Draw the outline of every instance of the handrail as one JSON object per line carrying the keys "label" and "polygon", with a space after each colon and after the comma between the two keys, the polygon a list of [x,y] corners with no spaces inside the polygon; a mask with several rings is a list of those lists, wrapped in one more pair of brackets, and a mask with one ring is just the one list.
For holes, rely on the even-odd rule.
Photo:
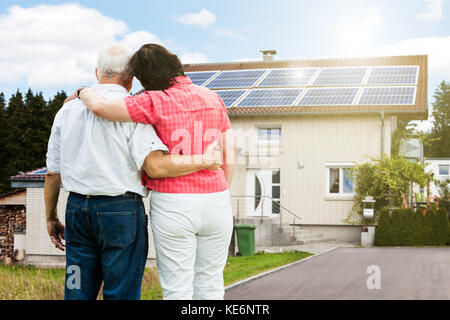
{"label": "handrail", "polygon": [[[272,201],[275,200],[274,199],[268,196],[242,196],[232,195],[231,198],[262,198],[264,202],[264,198],[268,199],[268,200]],[[302,219],[290,210],[283,206],[279,203],[275,202],[278,206],[281,210],[282,209],[289,214],[294,217],[294,225],[295,223],[295,218],[302,220]],[[280,226],[282,223],[282,214],[280,209]],[[261,212],[261,218],[263,218],[263,209]],[[262,204],[263,208],[264,206],[262,202]],[[272,202],[272,203],[273,204],[274,202]]]}

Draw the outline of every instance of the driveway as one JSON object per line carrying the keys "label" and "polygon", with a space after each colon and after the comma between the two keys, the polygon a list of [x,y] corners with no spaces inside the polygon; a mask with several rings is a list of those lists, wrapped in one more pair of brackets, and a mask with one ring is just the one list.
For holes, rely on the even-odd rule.
{"label": "driveway", "polygon": [[450,299],[450,248],[338,248],[331,251],[292,266],[229,289],[225,292],[225,300],[258,300],[271,299],[282,300],[337,299],[341,300],[370,299]]}

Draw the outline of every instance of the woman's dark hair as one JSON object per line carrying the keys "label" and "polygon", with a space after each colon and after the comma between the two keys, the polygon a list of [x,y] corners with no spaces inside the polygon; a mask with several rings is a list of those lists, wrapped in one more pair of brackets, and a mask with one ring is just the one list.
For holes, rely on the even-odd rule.
{"label": "woman's dark hair", "polygon": [[162,46],[157,44],[146,44],[141,47],[132,57],[129,65],[130,71],[141,83],[145,90],[164,90],[169,88],[176,82],[174,78],[178,76],[184,76],[184,72],[182,63],[176,55],[170,52]]}

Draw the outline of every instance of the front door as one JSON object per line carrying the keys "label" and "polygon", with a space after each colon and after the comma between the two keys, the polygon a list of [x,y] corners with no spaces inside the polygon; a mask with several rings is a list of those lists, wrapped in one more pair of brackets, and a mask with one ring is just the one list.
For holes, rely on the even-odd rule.
{"label": "front door", "polygon": [[280,170],[255,169],[255,170],[247,170],[247,214],[250,216],[262,216],[271,217],[280,213]]}

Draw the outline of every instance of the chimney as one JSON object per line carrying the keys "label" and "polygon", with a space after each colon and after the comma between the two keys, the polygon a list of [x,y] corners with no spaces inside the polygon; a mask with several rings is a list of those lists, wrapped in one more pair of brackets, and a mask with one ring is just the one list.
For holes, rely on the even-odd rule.
{"label": "chimney", "polygon": [[261,50],[263,51],[259,51],[263,54],[263,61],[267,62],[268,61],[272,61],[274,60],[274,56],[278,53],[277,52],[276,50]]}

